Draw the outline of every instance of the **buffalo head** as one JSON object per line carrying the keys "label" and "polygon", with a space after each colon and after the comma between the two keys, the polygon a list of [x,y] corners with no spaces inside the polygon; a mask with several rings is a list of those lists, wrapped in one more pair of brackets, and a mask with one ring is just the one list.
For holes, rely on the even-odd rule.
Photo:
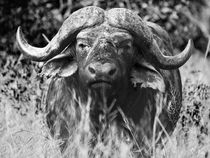
{"label": "buffalo head", "polygon": [[[147,125],[153,123],[155,111],[159,108],[157,106],[158,102],[156,98],[157,94],[162,93],[167,96],[167,103],[162,105],[159,111],[161,120],[166,128],[170,130],[176,121],[181,107],[181,82],[178,68],[184,64],[189,58],[193,49],[193,45],[190,39],[185,49],[180,54],[174,54],[170,39],[167,33],[160,27],[153,23],[143,21],[138,15],[128,9],[120,8],[116,8],[106,11],[97,7],[85,7],[75,12],[68,17],[52,40],[44,47],[40,48],[32,46],[26,41],[20,27],[18,28],[16,36],[19,47],[26,57],[32,60],[45,62],[42,73],[46,75],[55,76],[48,91],[47,104],[49,113],[48,120],[55,121],[53,115],[59,116],[62,121],[64,116],[68,121],[72,118],[68,112],[64,111],[70,107],[72,94],[70,90],[75,89],[81,98],[88,99],[84,95],[91,94],[96,102],[100,102],[108,104],[115,100],[115,105],[120,106],[124,113],[133,120],[135,124],[141,126],[146,133],[151,133],[153,127]],[[93,110],[90,114],[95,115],[98,111]],[[93,116],[93,120],[98,119],[98,116]],[[60,128],[66,128],[65,124]],[[69,131],[61,129],[61,131]]]}
{"label": "buffalo head", "polygon": [[[44,66],[43,72],[46,74],[55,75],[63,77],[69,77],[78,71],[78,80],[81,81],[81,85],[87,88],[104,90],[106,95],[115,95],[119,92],[126,89],[129,85],[129,80],[134,66],[138,64],[152,71],[156,71],[154,67],[162,69],[176,69],[185,63],[191,55],[192,42],[190,40],[184,51],[177,55],[173,56],[166,56],[164,52],[159,47],[148,24],[141,19],[138,15],[127,9],[117,8],[106,11],[97,7],[86,7],[75,12],[66,19],[57,33],[49,43],[44,48],[40,48],[29,45],[23,36],[20,26],[17,32],[17,41],[20,48],[24,55],[30,59],[36,61],[47,61]],[[142,80],[149,83],[148,76],[142,76]],[[158,78],[155,75],[154,78]]]}

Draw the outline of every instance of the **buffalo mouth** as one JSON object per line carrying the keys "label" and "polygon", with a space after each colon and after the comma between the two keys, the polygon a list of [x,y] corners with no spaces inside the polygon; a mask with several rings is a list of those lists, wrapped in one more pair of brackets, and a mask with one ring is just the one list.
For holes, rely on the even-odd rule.
{"label": "buffalo mouth", "polygon": [[112,86],[112,82],[111,81],[103,80],[97,80],[89,82],[89,86],[93,88],[104,88],[102,87],[107,88],[111,88]]}

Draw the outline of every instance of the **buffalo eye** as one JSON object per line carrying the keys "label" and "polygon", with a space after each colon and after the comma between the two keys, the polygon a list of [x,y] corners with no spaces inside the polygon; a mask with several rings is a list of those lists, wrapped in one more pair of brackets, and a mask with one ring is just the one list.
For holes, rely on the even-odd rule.
{"label": "buffalo eye", "polygon": [[77,45],[81,48],[84,49],[87,45],[81,43],[82,44]]}
{"label": "buffalo eye", "polygon": [[86,43],[82,43],[78,42],[77,45],[77,47],[81,50],[85,50],[89,48],[90,46]]}
{"label": "buffalo eye", "polygon": [[125,49],[130,49],[131,47],[131,45],[130,44],[127,44],[120,46]]}
{"label": "buffalo eye", "polygon": [[120,48],[127,49],[125,50],[132,48],[132,43],[127,41],[122,41],[124,42],[119,43],[118,47]]}
{"label": "buffalo eye", "polygon": [[117,47],[120,48],[121,48],[125,50],[128,50],[132,48],[132,44],[128,43],[125,43],[121,44]]}

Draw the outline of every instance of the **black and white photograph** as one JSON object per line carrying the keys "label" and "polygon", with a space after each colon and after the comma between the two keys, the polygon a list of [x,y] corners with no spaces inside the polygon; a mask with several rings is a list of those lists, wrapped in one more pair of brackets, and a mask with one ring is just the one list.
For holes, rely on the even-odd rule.
{"label": "black and white photograph", "polygon": [[210,158],[210,0],[205,0],[55,0],[0,0],[0,158]]}

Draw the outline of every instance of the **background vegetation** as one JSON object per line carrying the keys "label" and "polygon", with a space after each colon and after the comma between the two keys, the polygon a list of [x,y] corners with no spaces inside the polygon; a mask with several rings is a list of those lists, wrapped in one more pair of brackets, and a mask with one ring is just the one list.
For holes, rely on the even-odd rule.
{"label": "background vegetation", "polygon": [[[15,41],[15,34],[18,26],[22,26],[27,39],[34,45],[39,46],[44,46],[47,42],[45,37],[51,39],[55,34],[63,22],[72,12],[85,6],[94,5],[107,9],[115,7],[123,7],[131,9],[136,12],[145,20],[156,22],[168,31],[173,42],[175,51],[182,49],[190,37],[195,43],[195,51],[189,62],[181,69],[183,85],[183,107],[179,122],[173,135],[168,137],[164,147],[159,147],[148,144],[149,155],[160,157],[210,157],[210,133],[209,122],[210,117],[209,98],[209,88],[210,76],[208,56],[209,48],[208,48],[210,25],[210,2],[207,0],[172,0],[170,1],[160,0],[68,0],[1,0],[0,2],[0,157],[10,158],[11,157],[66,157],[88,157],[90,148],[87,143],[89,134],[86,130],[87,139],[84,144],[80,142],[80,135],[77,135],[69,147],[70,150],[62,156],[58,147],[59,141],[51,137],[45,123],[44,103],[47,86],[49,81],[38,75],[40,71],[42,64],[24,60],[17,48]],[[116,137],[114,128],[111,128],[107,138],[107,143],[99,142],[91,154],[100,157],[133,157],[141,151],[134,152],[132,148],[132,144],[126,143]],[[85,122],[81,122],[81,127],[78,131],[84,131],[83,126]]]}

